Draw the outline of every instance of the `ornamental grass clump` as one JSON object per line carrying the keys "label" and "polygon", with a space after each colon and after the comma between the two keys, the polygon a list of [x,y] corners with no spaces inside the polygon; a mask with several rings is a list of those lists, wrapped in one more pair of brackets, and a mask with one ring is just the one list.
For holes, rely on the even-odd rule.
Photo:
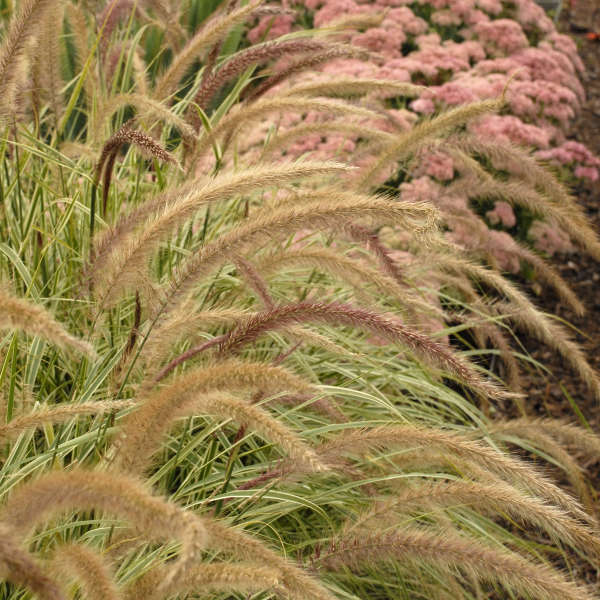
{"label": "ornamental grass clump", "polygon": [[[582,249],[595,255],[598,238],[567,191],[531,153],[508,142],[496,146],[475,134],[481,124],[504,118],[523,90],[519,76],[502,78],[492,93],[420,121],[407,107],[427,107],[444,82],[433,80],[442,64],[465,65],[485,51],[501,54],[529,43],[517,26],[474,17],[496,12],[499,2],[462,3],[479,41],[443,45],[427,34],[427,17],[444,29],[456,27],[450,6],[354,4],[345,16],[333,2],[278,3],[224,1],[83,3],[30,1],[6,9],[0,36],[0,174],[0,330],[0,416],[0,595],[4,598],[164,599],[203,595],[311,600],[440,597],[598,598],[579,574],[600,555],[600,533],[581,456],[598,458],[600,436],[571,423],[531,417],[519,384],[522,359],[512,341],[520,328],[535,335],[564,357],[597,396],[600,384],[583,351],[502,272],[497,248],[485,246],[486,220],[467,200],[483,197],[505,204],[484,207],[498,219],[510,220],[513,204],[562,227]],[[516,244],[506,256],[528,262],[580,313],[584,308],[534,249]],[[403,77],[397,63],[418,43],[423,76]],[[528,24],[533,4],[522,0],[511,9]],[[518,419],[497,418],[514,401],[524,414]],[[550,55],[563,72],[577,59]],[[578,80],[574,73],[565,84],[578,96]],[[402,49],[389,44],[388,34],[400,34]],[[566,44],[548,30],[543,43]],[[476,243],[458,238],[475,232],[482,238]],[[534,70],[536,54],[519,59]],[[57,29],[49,15],[65,15]]]}

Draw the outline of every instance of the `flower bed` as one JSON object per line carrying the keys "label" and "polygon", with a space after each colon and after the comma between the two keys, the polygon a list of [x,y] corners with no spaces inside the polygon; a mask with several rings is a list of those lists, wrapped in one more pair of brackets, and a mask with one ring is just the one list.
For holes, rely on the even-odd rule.
{"label": "flower bed", "polygon": [[[329,28],[353,17],[360,26],[343,40],[379,55],[384,60],[368,61],[345,57],[329,62],[320,73],[301,74],[303,80],[335,76],[388,79],[426,85],[427,89],[416,100],[398,99],[390,101],[389,115],[395,117],[395,124],[409,128],[418,120],[446,108],[500,95],[506,89],[507,104],[501,113],[484,116],[468,125],[468,132],[477,141],[508,146],[515,144],[532,149],[536,158],[554,167],[568,185],[578,179],[598,180],[600,161],[582,145],[567,138],[569,126],[586,97],[579,78],[583,70],[574,42],[568,37],[557,32],[553,23],[533,0],[502,1],[498,0],[380,0],[362,3],[355,0],[306,0],[302,3],[283,1],[284,6],[300,10],[300,18],[287,14],[263,17],[249,33],[250,42],[272,38],[309,26]],[[519,272],[521,262],[513,247],[510,260],[506,258],[509,233],[518,241],[531,241],[538,251],[548,254],[572,250],[574,246],[552,221],[542,223],[529,210],[515,210],[495,194],[471,198],[466,185],[456,185],[459,179],[468,179],[468,169],[441,147],[420,154],[401,178],[405,193],[414,185],[426,186],[429,196],[447,208],[449,196],[456,206],[459,197],[463,208],[471,211],[470,224],[447,222],[454,242],[482,248],[509,271]],[[287,155],[335,156],[361,164],[360,139],[340,133],[324,135],[313,132],[287,151]],[[494,173],[523,179],[519,164],[509,164],[499,155],[489,156],[481,164]],[[311,115],[289,116],[279,125],[289,128],[301,122],[313,122],[321,117]],[[493,231],[482,238],[482,226]]]}

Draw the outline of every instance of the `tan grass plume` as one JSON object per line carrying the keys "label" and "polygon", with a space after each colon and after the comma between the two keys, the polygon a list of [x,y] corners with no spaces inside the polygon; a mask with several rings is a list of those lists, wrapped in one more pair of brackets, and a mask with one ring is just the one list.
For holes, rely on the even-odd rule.
{"label": "tan grass plume", "polygon": [[28,537],[37,526],[65,511],[99,509],[124,519],[143,537],[163,541],[178,539],[182,544],[179,560],[173,564],[168,578],[164,581],[165,586],[182,571],[197,560],[208,539],[208,535],[201,519],[193,514],[162,498],[151,495],[139,481],[121,474],[109,473],[96,469],[92,471],[78,468],[67,471],[55,471],[41,476],[14,489],[0,511],[0,522],[9,524],[19,538]]}
{"label": "tan grass plume", "polygon": [[321,464],[312,451],[287,428],[262,409],[224,393],[247,390],[256,391],[269,395],[284,391],[304,393],[312,389],[308,384],[282,367],[231,359],[189,371],[141,399],[139,409],[127,415],[123,421],[121,432],[115,443],[116,449],[115,467],[129,473],[141,473],[152,454],[160,445],[162,437],[168,430],[173,419],[179,416],[196,413],[214,414],[252,425],[260,434],[280,444],[296,458],[301,458],[318,470]]}
{"label": "tan grass plume", "polygon": [[73,351],[84,354],[92,358],[95,357],[95,352],[90,344],[68,333],[61,324],[57,322],[47,310],[40,306],[22,298],[18,298],[7,292],[5,284],[5,289],[0,291],[0,329],[19,329],[31,335],[39,336],[52,343],[66,350]]}
{"label": "tan grass plume", "polygon": [[42,600],[66,600],[57,582],[50,578],[29,553],[22,549],[17,540],[17,536],[10,527],[0,522],[0,577],[4,578],[16,585],[25,587]]}
{"label": "tan grass plume", "polygon": [[[227,260],[232,247],[239,253],[261,244],[270,243],[300,229],[308,228],[340,230],[348,221],[360,219],[381,223],[396,224],[407,227],[416,235],[430,233],[435,227],[437,213],[431,206],[421,203],[390,202],[379,198],[368,197],[333,189],[315,193],[312,202],[297,206],[284,206],[278,209],[258,211],[240,226],[203,247],[182,266],[181,271],[165,292],[166,297],[159,307],[157,314],[166,315],[177,308],[184,301],[197,281]],[[155,330],[154,335],[160,336]]]}
{"label": "tan grass plume", "polygon": [[519,554],[490,546],[447,529],[440,531],[429,531],[425,528],[410,526],[388,533],[376,533],[364,532],[359,536],[336,540],[335,549],[316,560],[317,566],[329,570],[348,568],[359,573],[363,566],[389,561],[403,561],[407,565],[423,562],[438,567],[445,571],[457,569],[471,573],[479,580],[497,582],[517,594],[542,600],[592,600],[593,596],[590,591],[569,581],[559,572],[545,565],[531,562]]}
{"label": "tan grass plume", "polygon": [[94,550],[82,544],[72,543],[60,545],[54,550],[51,561],[51,567],[52,571],[63,577],[74,578],[88,600],[118,600],[122,599],[122,593],[116,583],[112,567],[100,552]]}

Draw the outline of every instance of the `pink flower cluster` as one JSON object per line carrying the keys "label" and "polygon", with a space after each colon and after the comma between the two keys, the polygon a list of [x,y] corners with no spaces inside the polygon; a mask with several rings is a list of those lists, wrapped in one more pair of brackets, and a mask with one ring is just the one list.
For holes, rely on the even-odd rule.
{"label": "pink flower cluster", "polygon": [[247,36],[250,42],[254,44],[263,41],[272,40],[277,38],[290,32],[295,19],[294,15],[285,14],[280,15],[262,17],[257,25],[249,31]]}
{"label": "pink flower cluster", "polygon": [[576,177],[586,178],[592,181],[597,181],[600,177],[600,159],[592,154],[587,147],[580,143],[573,141],[567,141],[561,145],[551,149],[539,151],[536,154],[537,158],[548,161],[553,164],[560,165],[575,165],[574,173]]}
{"label": "pink flower cluster", "polygon": [[529,44],[528,40],[520,24],[513,20],[507,19],[501,19],[493,21],[486,21],[476,24],[471,33],[475,35],[486,51],[488,55],[495,56],[495,55],[506,56],[527,48]]}
{"label": "pink flower cluster", "polygon": [[451,181],[454,177],[454,166],[452,158],[442,151],[429,151],[421,152],[418,158],[417,166],[412,173],[415,176],[426,175],[434,178],[439,181]]}
{"label": "pink flower cluster", "polygon": [[[280,0],[286,8],[301,6],[312,14],[315,27],[327,26],[347,16],[365,14],[383,16],[378,24],[346,35],[344,41],[376,53],[386,59],[380,63],[351,59],[339,59],[326,64],[318,73],[306,73],[299,76],[301,81],[323,77],[360,77],[412,82],[429,86],[420,97],[409,102],[408,109],[389,111],[395,122],[362,123],[366,127],[375,127],[389,132],[410,128],[421,115],[429,115],[446,108],[498,96],[506,90],[508,111],[482,118],[468,125],[470,133],[479,138],[501,144],[513,143],[534,148],[538,158],[569,169],[577,178],[599,179],[600,161],[583,146],[566,138],[570,123],[581,107],[585,94],[578,76],[584,70],[575,45],[569,37],[559,34],[543,10],[532,0]],[[440,149],[431,149],[421,153],[409,171],[410,181],[402,185],[401,192],[404,198],[434,200],[444,212],[449,230],[448,235],[455,242],[493,258],[502,268],[515,272],[520,268],[518,248],[508,233],[487,226],[511,229],[519,224],[509,203],[497,201],[484,218],[473,211],[465,187],[453,186],[460,177],[451,158]],[[337,158],[361,164],[369,158],[364,152],[361,138],[324,132],[307,136],[285,148],[287,158],[308,154],[313,158]],[[554,227],[542,222],[535,222],[528,234],[536,248],[550,254],[572,250],[568,237]],[[269,38],[296,30],[301,26],[283,15],[262,18],[249,35],[251,41]],[[302,123],[316,123],[328,118],[314,113],[284,116],[279,125],[283,129]]]}
{"label": "pink flower cluster", "polygon": [[[451,186],[445,187],[434,181],[429,177],[423,176],[402,184],[400,188],[402,198],[411,202],[426,201],[432,202],[443,212],[448,230],[446,234],[450,241],[470,251],[497,264],[502,270],[517,274],[521,268],[519,248],[511,235],[504,231],[490,230],[483,219],[469,209],[469,199],[462,193],[455,193]],[[489,211],[487,215],[491,222],[495,216],[498,221],[502,220],[505,226],[510,227],[516,223],[515,216],[510,205],[504,202],[497,202],[493,211]]]}
{"label": "pink flower cluster", "polygon": [[535,221],[528,232],[530,237],[533,241],[535,247],[540,251],[545,252],[551,256],[556,253],[569,253],[575,251],[568,236],[557,227],[542,221]]}
{"label": "pink flower cluster", "polygon": [[539,148],[546,148],[550,147],[551,133],[548,129],[546,129],[527,124],[517,117],[510,115],[493,115],[475,122],[468,127],[475,134],[483,138],[495,139],[500,143],[506,144],[511,142],[525,146],[533,146]]}
{"label": "pink flower cluster", "polygon": [[496,201],[493,210],[487,212],[486,216],[492,225],[502,224],[505,228],[511,228],[515,226],[517,222],[514,212],[511,205],[504,201]]}
{"label": "pink flower cluster", "polygon": [[[508,96],[510,115],[490,116],[473,126],[473,131],[483,137],[500,138],[544,150],[566,142],[565,133],[584,99],[584,91],[576,74],[584,69],[574,43],[569,37],[557,33],[552,22],[533,0],[369,0],[295,0],[313,13],[315,27],[326,26],[345,16],[364,13],[385,15],[380,24],[349,36],[348,41],[384,56],[385,64],[377,65],[356,60],[338,60],[324,69],[337,75],[383,78],[426,84],[430,89],[410,105],[416,113],[431,114],[445,107],[498,96],[510,82]],[[584,164],[569,163],[578,176],[590,176],[592,165],[588,162]],[[292,0],[283,0],[284,6],[289,6]],[[413,50],[406,50],[407,42]],[[287,31],[295,28],[290,24]]]}

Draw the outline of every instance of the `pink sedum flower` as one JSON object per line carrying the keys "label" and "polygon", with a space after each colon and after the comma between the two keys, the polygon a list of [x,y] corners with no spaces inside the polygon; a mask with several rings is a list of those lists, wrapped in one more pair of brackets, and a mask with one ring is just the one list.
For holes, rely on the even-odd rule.
{"label": "pink sedum flower", "polygon": [[592,181],[597,181],[599,177],[600,159],[592,154],[588,148],[579,142],[573,141],[568,141],[557,147],[537,152],[535,156],[539,159],[548,161],[552,164],[559,165],[566,165],[575,166],[574,173],[576,177],[586,178]]}
{"label": "pink sedum flower", "polygon": [[574,247],[566,234],[556,227],[542,221],[535,221],[529,229],[529,235],[533,240],[535,248],[552,256],[556,253],[569,253],[574,251]]}
{"label": "pink sedum flower", "polygon": [[506,232],[493,230],[489,232],[489,236],[487,240],[487,250],[497,262],[500,269],[510,273],[516,274],[520,272],[521,268],[520,260],[518,254],[515,252],[516,246],[514,239]]}
{"label": "pink sedum flower", "polygon": [[469,125],[469,130],[484,139],[493,139],[505,144],[510,142],[526,146],[534,146],[538,148],[548,148],[550,144],[551,136],[547,130],[533,125],[528,125],[516,117],[509,115],[492,115],[483,118]]}
{"label": "pink sedum flower", "polygon": [[[507,94],[507,107],[501,114],[488,115],[468,124],[469,132],[483,139],[532,147],[538,158],[571,169],[575,176],[595,180],[600,177],[600,162],[583,145],[565,140],[571,121],[582,105],[586,94],[577,75],[584,71],[574,41],[556,31],[553,23],[533,0],[296,0],[313,12],[315,27],[324,26],[344,16],[363,13],[382,15],[382,20],[376,25],[348,34],[344,40],[377,53],[385,59],[381,64],[351,58],[334,60],[318,70],[325,77],[359,77],[411,82],[430,85],[419,97],[408,101],[402,110],[388,110],[396,121],[382,119],[363,124],[391,133],[410,128],[423,115],[430,115],[449,107],[499,96],[510,82]],[[443,185],[457,177],[451,158],[437,149],[419,154],[410,175],[412,179],[402,184],[400,191],[403,199],[431,201],[447,216],[448,235],[453,241],[473,250],[488,253],[506,270],[516,272],[520,267],[515,243],[507,232],[489,230],[484,219],[472,211],[467,197],[448,191],[453,186]],[[287,157],[308,154],[313,158],[340,158],[362,166],[372,160],[372,152],[359,137],[328,134],[308,136],[288,148]],[[569,251],[571,247],[567,236],[548,224],[537,222],[531,227],[531,237],[537,248],[549,253]],[[486,216],[490,223],[510,229],[517,225],[515,213],[507,202],[496,202]],[[282,131],[301,122],[319,122],[326,117],[315,114],[278,115],[277,120]],[[377,175],[379,183],[394,174],[396,168],[392,166]],[[297,80],[311,80],[315,73],[301,73]],[[281,30],[293,30],[294,24],[280,21]],[[448,40],[450,33],[458,32],[458,41]]]}
{"label": "pink sedum flower", "polygon": [[248,32],[248,40],[254,44],[262,41],[271,40],[291,32],[294,21],[294,15],[285,15],[268,16],[262,17],[256,26]]}
{"label": "pink sedum flower", "polygon": [[493,225],[501,224],[507,228],[513,228],[516,224],[516,217],[511,205],[504,201],[497,201],[494,205],[494,209],[486,213],[486,216]]}
{"label": "pink sedum flower", "polygon": [[352,37],[352,44],[365,48],[373,52],[380,53],[387,57],[402,57],[401,46],[407,38],[400,26],[388,29],[381,27],[379,28],[372,28],[365,32]]}
{"label": "pink sedum flower", "polygon": [[483,11],[491,15],[497,15],[501,13],[503,8],[501,0],[477,0],[476,5]]}
{"label": "pink sedum flower", "polygon": [[508,19],[500,19],[492,21],[478,24],[473,28],[482,44],[491,55],[507,55],[528,47],[529,43],[522,28],[518,22]]}
{"label": "pink sedum flower", "polygon": [[576,167],[574,173],[576,177],[589,179],[592,182],[596,182],[600,177],[598,168],[594,167],[582,166],[581,165]]}
{"label": "pink sedum flower", "polygon": [[516,19],[527,29],[534,29],[544,33],[549,33],[555,30],[552,20],[548,18],[544,10],[532,0],[511,0],[517,8]]}
{"label": "pink sedum flower", "polygon": [[426,175],[440,181],[451,181],[454,177],[454,164],[452,158],[441,151],[431,151],[421,152],[419,156],[418,166],[414,174],[417,176],[422,175]]}

